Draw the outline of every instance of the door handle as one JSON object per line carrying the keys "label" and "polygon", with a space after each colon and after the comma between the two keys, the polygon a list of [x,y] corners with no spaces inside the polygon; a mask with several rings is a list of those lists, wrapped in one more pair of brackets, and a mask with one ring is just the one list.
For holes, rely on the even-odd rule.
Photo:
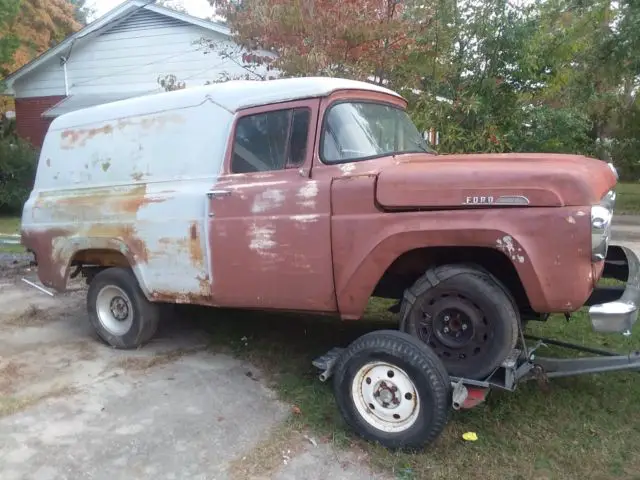
{"label": "door handle", "polygon": [[207,192],[207,196],[211,199],[214,198],[219,198],[229,196],[232,194],[231,190],[211,190]]}

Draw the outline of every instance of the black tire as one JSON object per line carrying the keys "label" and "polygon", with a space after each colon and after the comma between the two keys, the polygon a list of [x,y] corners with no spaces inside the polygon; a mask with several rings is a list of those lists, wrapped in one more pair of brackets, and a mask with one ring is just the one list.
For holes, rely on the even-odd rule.
{"label": "black tire", "polygon": [[406,291],[402,302],[400,329],[428,344],[441,359],[450,375],[472,379],[484,379],[500,366],[516,346],[519,332],[519,315],[513,299],[490,274],[465,266],[448,265],[432,269],[416,281],[414,285]]}
{"label": "black tire", "polygon": [[[97,274],[90,283],[87,298],[87,306],[90,322],[101,340],[113,347],[120,349],[130,349],[137,348],[151,340],[157,330],[160,317],[160,311],[159,306],[148,301],[139,286],[136,278],[130,269],[120,268],[109,268]],[[122,321],[117,320],[113,308],[117,309],[119,313],[127,312],[126,318]],[[115,292],[108,306],[106,304],[111,292]],[[121,292],[125,292],[125,296],[121,296]],[[103,312],[98,314],[101,307]],[[111,329],[107,324],[112,325]]]}
{"label": "black tire", "polygon": [[[381,330],[369,333],[356,339],[341,355],[336,366],[333,381],[334,394],[340,411],[347,424],[360,436],[370,441],[377,442],[390,449],[418,449],[435,440],[442,432],[448,420],[451,406],[451,385],[449,377],[442,363],[428,346],[407,334],[396,331]],[[404,392],[387,377],[382,380],[372,383],[371,378],[367,377],[364,383],[380,389],[384,388],[388,394],[394,396],[391,402],[411,402],[408,406],[411,410],[411,423],[404,429],[393,431],[387,431],[375,425],[376,421],[388,425],[390,430],[395,421],[378,420],[379,412],[387,416],[393,416],[394,408],[405,407],[399,403],[395,407],[387,408],[381,402],[381,394],[376,399],[378,410],[374,414],[375,406],[372,402],[366,406],[365,394],[359,399],[355,399],[351,388],[363,377],[358,373],[365,365],[376,362],[392,366],[394,371],[398,371],[397,379],[400,386],[408,384],[400,381],[408,378],[418,399],[417,403],[409,391]],[[357,405],[366,412],[361,414]],[[366,375],[371,375],[374,370],[369,370]],[[384,373],[388,367],[380,367]],[[364,386],[361,382],[360,393]],[[401,395],[395,396],[399,390]],[[419,406],[417,413],[415,404]],[[395,426],[401,428],[398,422]],[[395,385],[396,390],[391,393]]]}

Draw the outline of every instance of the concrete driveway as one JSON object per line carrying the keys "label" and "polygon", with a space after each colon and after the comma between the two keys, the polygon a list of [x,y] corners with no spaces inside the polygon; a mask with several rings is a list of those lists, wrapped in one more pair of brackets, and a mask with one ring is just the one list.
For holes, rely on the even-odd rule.
{"label": "concrete driveway", "polygon": [[94,339],[85,314],[85,291],[79,284],[68,295],[51,298],[18,281],[18,275],[3,275],[0,279],[0,477],[4,480],[105,479],[225,479],[230,478],[321,479],[359,479],[384,478],[368,470],[355,452],[335,451],[330,445],[313,443],[300,432],[282,434],[282,426],[292,407],[279,402],[273,393],[261,382],[255,368],[230,356],[207,349],[207,334],[181,321],[167,323],[156,341],[138,351],[126,352],[111,349]]}

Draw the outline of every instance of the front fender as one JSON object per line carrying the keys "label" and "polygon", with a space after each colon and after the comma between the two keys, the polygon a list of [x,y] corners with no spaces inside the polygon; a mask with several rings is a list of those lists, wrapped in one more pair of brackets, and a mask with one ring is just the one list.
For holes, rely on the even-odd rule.
{"label": "front fender", "polygon": [[360,318],[376,285],[389,266],[405,252],[426,247],[483,247],[500,251],[510,259],[522,283],[533,310],[540,313],[574,311],[585,302],[594,286],[593,269],[590,258],[590,243],[588,217],[583,209],[572,207],[533,209],[528,208],[386,213],[377,212],[359,216],[334,217],[332,227],[336,290],[340,315],[346,319]]}

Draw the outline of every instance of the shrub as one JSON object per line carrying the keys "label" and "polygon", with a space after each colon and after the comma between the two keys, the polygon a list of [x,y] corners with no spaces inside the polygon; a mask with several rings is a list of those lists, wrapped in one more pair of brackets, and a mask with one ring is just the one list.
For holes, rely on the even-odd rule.
{"label": "shrub", "polygon": [[19,214],[32,189],[37,165],[38,153],[28,142],[14,137],[8,137],[0,138],[0,214]]}

